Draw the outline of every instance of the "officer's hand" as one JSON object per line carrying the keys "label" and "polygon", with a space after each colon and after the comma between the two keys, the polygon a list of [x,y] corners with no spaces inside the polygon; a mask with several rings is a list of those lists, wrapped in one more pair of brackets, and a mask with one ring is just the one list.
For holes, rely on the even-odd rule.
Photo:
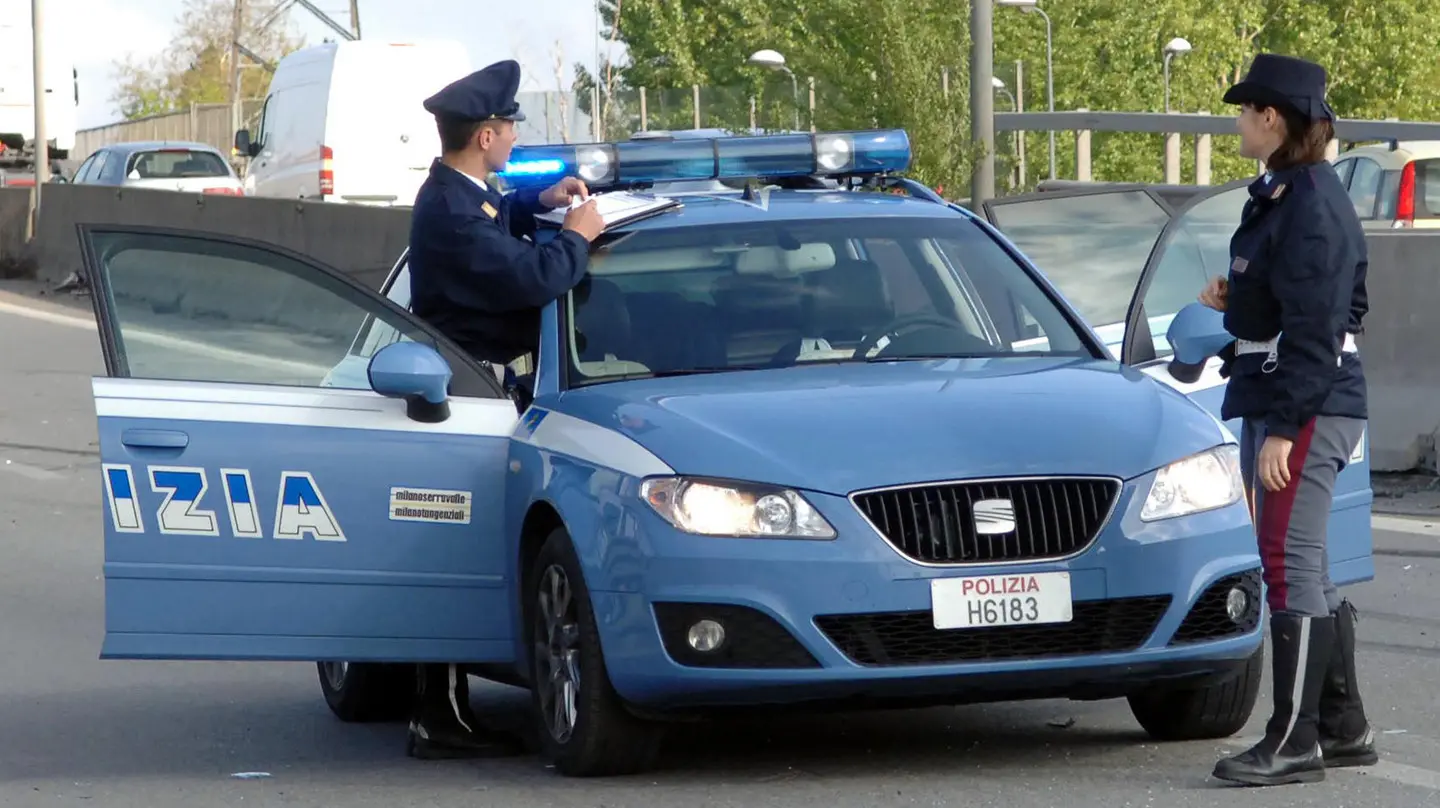
{"label": "officer's hand", "polygon": [[566,214],[563,224],[563,229],[576,232],[582,236],[588,241],[593,242],[603,231],[605,226],[596,204],[591,200],[572,209]]}
{"label": "officer's hand", "polygon": [[579,196],[582,201],[589,198],[588,186],[578,177],[566,177],[541,193],[540,199],[541,203],[553,209],[570,205],[574,196]]}
{"label": "officer's hand", "polygon": [[1223,312],[1226,308],[1228,293],[1228,280],[1223,277],[1215,277],[1209,281],[1199,297],[1199,301],[1204,305],[1215,310]]}
{"label": "officer's hand", "polygon": [[1277,436],[1268,436],[1263,444],[1257,462],[1257,471],[1266,490],[1272,492],[1283,490],[1290,483],[1289,457],[1293,444],[1291,440]]}

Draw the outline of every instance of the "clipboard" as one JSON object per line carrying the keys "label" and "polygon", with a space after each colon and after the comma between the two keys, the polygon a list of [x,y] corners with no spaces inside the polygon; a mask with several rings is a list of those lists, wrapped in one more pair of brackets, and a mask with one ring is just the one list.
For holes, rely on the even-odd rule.
{"label": "clipboard", "polygon": [[682,207],[681,203],[673,198],[622,191],[591,194],[589,201],[581,202],[577,199],[567,208],[560,208],[536,215],[537,219],[558,225],[562,224],[569,210],[583,204],[594,204],[598,206],[606,230],[621,226],[658,215],[664,212]]}

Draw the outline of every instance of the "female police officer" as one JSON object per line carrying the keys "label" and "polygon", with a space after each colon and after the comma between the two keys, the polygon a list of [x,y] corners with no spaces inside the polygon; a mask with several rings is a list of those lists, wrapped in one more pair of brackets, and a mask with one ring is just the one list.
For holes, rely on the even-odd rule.
{"label": "female police officer", "polygon": [[1264,785],[1322,780],[1327,766],[1373,764],[1377,756],[1354,676],[1354,608],[1340,599],[1328,575],[1326,536],[1335,479],[1361,438],[1366,416],[1366,385],[1353,339],[1368,308],[1365,290],[1367,248],[1357,214],[1324,151],[1333,136],[1333,111],[1325,100],[1326,73],[1321,66],[1292,57],[1258,55],[1244,80],[1227,91],[1223,101],[1243,106],[1238,121],[1243,156],[1264,161],[1269,171],[1254,182],[1232,242],[1229,277],[1213,279],[1199,299],[1224,313],[1225,329],[1236,338],[1222,355],[1229,380],[1221,417],[1242,419],[1242,463],[1257,531],[1271,620],[1274,708],[1264,736],[1253,748],[1216,764],[1215,777],[1249,784]]}

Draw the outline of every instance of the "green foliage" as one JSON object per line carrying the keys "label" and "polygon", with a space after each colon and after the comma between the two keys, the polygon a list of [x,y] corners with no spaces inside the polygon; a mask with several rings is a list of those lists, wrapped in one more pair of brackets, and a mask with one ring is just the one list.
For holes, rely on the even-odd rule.
{"label": "green foliage", "polygon": [[[640,87],[645,87],[645,118],[650,129],[694,127],[693,85],[701,86],[700,125],[745,129],[751,122],[751,98],[755,99],[754,123],[762,129],[792,129],[796,109],[790,76],[746,63],[750,54],[765,47],[781,51],[797,80],[801,126],[809,128],[810,79],[815,85],[815,127],[827,129],[901,126],[912,136],[915,176],[958,197],[966,195],[976,150],[969,139],[969,3],[964,0],[599,0],[605,38],[614,30],[628,57],[625,63],[606,67],[599,78],[606,137],[623,137],[641,128]],[[1195,48],[1170,62],[1172,111],[1231,115],[1236,110],[1219,100],[1258,51],[1278,52],[1316,59],[1331,71],[1331,103],[1343,117],[1436,120],[1440,115],[1440,61],[1416,56],[1440,51],[1440,8],[1423,0],[1213,0],[1040,0],[1053,23],[1055,108],[1103,111],[1164,111],[1164,43],[1181,35]],[[995,72],[1032,112],[1046,107],[1046,37],[1043,17],[998,5],[994,9]],[[1093,133],[1092,162],[1094,179],[1157,182],[1163,180],[1163,136],[1126,133]],[[1212,183],[1253,175],[1255,162],[1238,157],[1238,137],[1217,135],[1212,142]],[[1046,132],[1030,132],[1025,136],[1027,186],[1048,174]],[[997,190],[1003,192],[1015,155],[1012,133],[997,133]],[[1057,133],[1057,176],[1075,177],[1074,133]],[[576,65],[578,106],[589,115],[595,78]],[[1194,137],[1182,138],[1182,182],[1194,182]],[[999,95],[995,110],[1009,110],[1009,96]],[[1015,80],[1017,60],[1023,63],[1022,87]],[[948,95],[941,79],[949,68]]]}
{"label": "green foliage", "polygon": [[[193,104],[229,102],[230,62],[229,46],[233,23],[234,0],[187,0],[177,21],[175,39],[165,53],[144,62],[129,58],[116,65],[117,87],[112,99],[127,120],[182,110]],[[274,11],[280,0],[248,0],[241,42],[246,48],[273,64],[287,54],[303,46],[303,39],[287,33],[283,15],[262,28],[260,24]],[[269,72],[242,55],[240,77],[241,98],[262,97],[269,83]]]}

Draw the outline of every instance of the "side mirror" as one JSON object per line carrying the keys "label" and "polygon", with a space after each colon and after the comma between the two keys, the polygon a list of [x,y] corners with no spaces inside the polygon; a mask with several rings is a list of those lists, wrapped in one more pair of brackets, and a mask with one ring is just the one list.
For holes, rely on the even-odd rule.
{"label": "side mirror", "polygon": [[1190,383],[1196,381],[1210,358],[1217,355],[1234,339],[1224,328],[1223,314],[1197,302],[1185,306],[1173,318],[1166,332],[1166,337],[1174,355],[1168,367],[1169,373],[1180,382]]}
{"label": "side mirror", "polygon": [[238,153],[248,156],[253,157],[257,150],[253,147],[257,145],[252,142],[250,133],[248,129],[237,130],[235,135],[234,146]]}
{"label": "side mirror", "polygon": [[426,423],[437,423],[448,419],[450,412],[448,404],[448,388],[452,373],[444,358],[430,345],[410,341],[401,341],[389,345],[374,354],[368,368],[369,383],[374,391],[387,397],[404,399],[407,404],[407,415],[414,420]]}

